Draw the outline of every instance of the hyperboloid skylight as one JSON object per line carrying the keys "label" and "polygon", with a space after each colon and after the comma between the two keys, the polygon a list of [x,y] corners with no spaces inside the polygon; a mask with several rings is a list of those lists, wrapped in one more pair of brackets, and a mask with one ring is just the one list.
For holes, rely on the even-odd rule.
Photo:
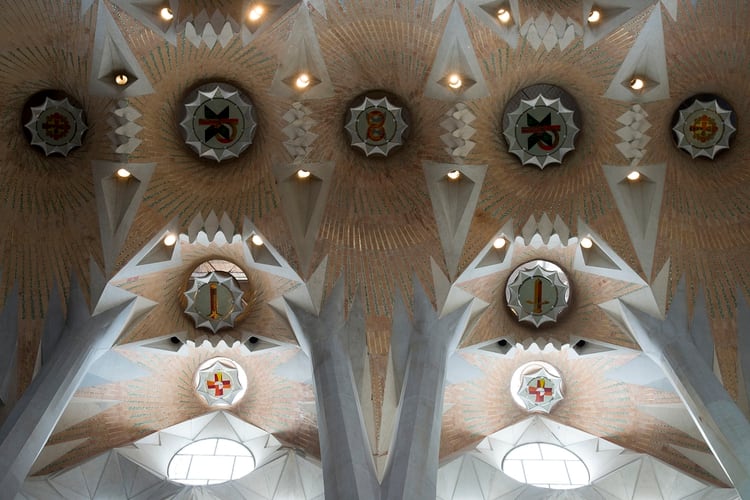
{"label": "hyperboloid skylight", "polygon": [[245,476],[255,468],[255,460],[249,449],[239,442],[222,438],[212,438],[196,441],[184,447],[175,454],[168,465],[168,479],[179,483],[191,485],[205,485],[218,484]]}
{"label": "hyperboloid skylight", "polygon": [[588,485],[590,481],[589,471],[585,464],[572,452],[560,446],[552,444],[539,442],[520,445],[514,448],[506,454],[502,464],[502,471],[517,481],[539,487],[555,489],[570,489]]}

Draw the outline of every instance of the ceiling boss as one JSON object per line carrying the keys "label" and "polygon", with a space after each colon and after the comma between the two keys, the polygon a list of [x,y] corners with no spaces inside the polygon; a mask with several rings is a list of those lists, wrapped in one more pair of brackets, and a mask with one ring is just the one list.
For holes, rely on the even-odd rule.
{"label": "ceiling boss", "polygon": [[224,83],[210,83],[201,86],[191,92],[184,103],[184,117],[180,124],[186,144],[202,158],[209,158],[218,162],[237,157],[252,143],[257,125],[257,121],[254,106],[248,97],[234,86]]}
{"label": "ceiling boss", "polygon": [[524,165],[535,165],[541,169],[549,165],[561,163],[564,156],[574,150],[574,141],[580,129],[576,103],[572,96],[560,88],[553,85],[540,84],[523,89],[511,98],[506,107],[503,123],[504,129],[503,134],[507,142],[509,152],[517,156]]}

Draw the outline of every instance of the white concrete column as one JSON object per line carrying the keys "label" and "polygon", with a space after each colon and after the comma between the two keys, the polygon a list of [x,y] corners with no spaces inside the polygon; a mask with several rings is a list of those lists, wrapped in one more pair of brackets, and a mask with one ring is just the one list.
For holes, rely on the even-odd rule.
{"label": "white concrete column", "polygon": [[421,286],[415,283],[414,302],[414,323],[411,331],[393,331],[392,336],[401,336],[409,344],[396,422],[396,427],[381,488],[383,500],[434,500],[436,496],[443,400],[448,359],[455,350],[468,321],[469,307],[464,307],[442,318],[438,316]]}
{"label": "white concrete column", "polygon": [[312,363],[325,494],[326,500],[375,500],[379,498],[379,486],[362,412],[350,355],[347,345],[347,335],[364,335],[364,325],[352,325],[363,321],[359,314],[355,319],[351,314],[348,322],[344,317],[344,281],[340,281],[332,291],[318,316],[291,305],[289,317],[300,345],[310,358]]}
{"label": "white concrete column", "polygon": [[60,325],[62,332],[55,351],[17,403],[0,430],[0,497],[12,499],[16,497],[31,468],[47,441],[59,419],[86,373],[98,357],[110,349],[128,323],[134,310],[135,299],[91,317],[86,302],[79,290],[71,293],[70,304],[65,325]]}
{"label": "white concrete column", "polygon": [[703,356],[692,340],[689,328],[684,284],[680,284],[665,321],[659,320],[619,302],[622,316],[630,332],[647,355],[660,366],[676,389],[712,451],[741,497],[750,499],[750,424],[704,360],[714,356]]}

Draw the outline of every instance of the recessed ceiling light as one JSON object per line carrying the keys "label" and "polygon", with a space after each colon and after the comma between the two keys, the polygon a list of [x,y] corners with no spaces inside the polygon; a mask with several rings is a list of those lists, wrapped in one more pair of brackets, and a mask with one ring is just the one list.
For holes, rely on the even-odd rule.
{"label": "recessed ceiling light", "polygon": [[171,21],[174,17],[173,11],[169,8],[167,7],[163,7],[160,11],[160,16],[163,20],[167,21]]}
{"label": "recessed ceiling light", "polygon": [[445,175],[451,180],[456,180],[460,178],[461,174],[459,170],[451,170]]}
{"label": "recessed ceiling light", "polygon": [[581,239],[580,244],[582,248],[588,249],[592,247],[593,246],[593,242],[590,237],[585,237]]}
{"label": "recessed ceiling light", "polygon": [[638,77],[634,77],[630,80],[629,84],[632,90],[641,90],[645,87],[645,82],[642,78]]}
{"label": "recessed ceiling light", "polygon": [[264,243],[263,239],[257,234],[253,234],[251,238],[251,242],[255,245],[258,246],[262,246]]}
{"label": "recessed ceiling light", "polygon": [[262,17],[265,12],[265,8],[260,4],[256,4],[249,10],[248,17],[251,22],[256,22]]}
{"label": "recessed ceiling light", "polygon": [[300,169],[298,170],[297,170],[296,174],[299,179],[305,179],[311,176],[311,172],[303,169]]}
{"label": "recessed ceiling light", "polygon": [[457,89],[461,87],[463,84],[462,79],[461,79],[459,74],[455,73],[449,75],[447,82],[448,86],[453,89]]}
{"label": "recessed ceiling light", "polygon": [[510,12],[506,9],[504,8],[500,8],[497,12],[497,17],[499,21],[503,24],[506,24],[510,22],[511,16]]}
{"label": "recessed ceiling light", "polygon": [[123,73],[119,73],[114,76],[114,80],[117,85],[120,86],[124,86],[128,84],[129,79],[127,74]]}
{"label": "recessed ceiling light", "polygon": [[493,247],[496,249],[502,249],[506,245],[506,241],[504,237],[499,237],[495,239],[493,243]]}
{"label": "recessed ceiling light", "polygon": [[589,14],[587,19],[588,23],[593,24],[598,23],[601,19],[601,13],[602,12],[597,9],[592,9]]}
{"label": "recessed ceiling light", "polygon": [[124,168],[121,168],[116,171],[117,178],[118,177],[122,179],[126,179],[130,177],[132,173],[128,170]]}
{"label": "recessed ceiling light", "polygon": [[174,246],[177,240],[177,236],[171,233],[170,233],[165,236],[165,237],[163,241],[164,245],[167,246]]}
{"label": "recessed ceiling light", "polygon": [[632,171],[627,175],[627,179],[631,181],[636,181],[640,179],[641,175],[638,171]]}
{"label": "recessed ceiling light", "polygon": [[306,73],[300,73],[295,81],[295,86],[300,89],[302,89],[306,88],[310,85],[311,81],[310,76]]}

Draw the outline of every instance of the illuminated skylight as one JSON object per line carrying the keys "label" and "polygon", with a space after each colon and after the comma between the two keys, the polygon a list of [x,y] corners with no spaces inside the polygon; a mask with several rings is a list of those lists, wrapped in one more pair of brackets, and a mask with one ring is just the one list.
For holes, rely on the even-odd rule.
{"label": "illuminated skylight", "polygon": [[587,467],[575,454],[560,446],[547,443],[528,443],[513,448],[505,457],[502,464],[503,472],[517,481],[539,487],[555,489],[572,489],[587,485],[590,481],[590,475]]}
{"label": "illuminated skylight", "polygon": [[213,438],[196,441],[184,447],[173,456],[168,467],[168,479],[180,483],[190,485],[206,485],[217,484],[243,477],[252,471],[255,467],[255,460],[249,449],[239,442],[222,438]]}

